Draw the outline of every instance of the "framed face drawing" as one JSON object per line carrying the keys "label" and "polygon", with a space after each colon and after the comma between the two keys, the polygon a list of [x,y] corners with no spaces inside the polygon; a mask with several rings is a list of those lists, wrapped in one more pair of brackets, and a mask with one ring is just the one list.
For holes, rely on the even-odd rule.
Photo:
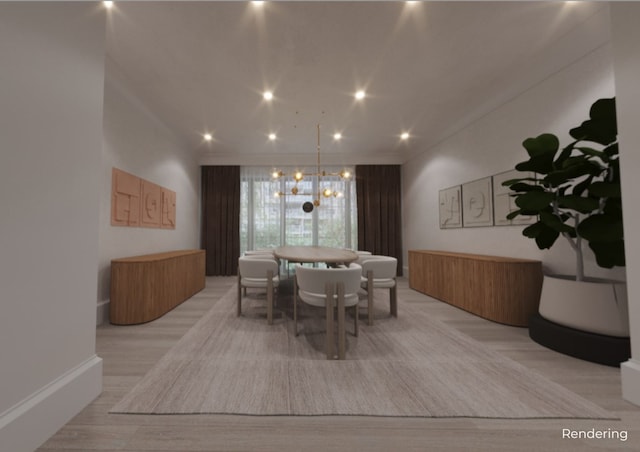
{"label": "framed face drawing", "polygon": [[462,185],[462,203],[463,227],[470,227],[493,226],[493,215],[492,196],[491,192],[492,186],[492,177],[487,177],[479,180],[466,183]]}
{"label": "framed face drawing", "polygon": [[454,228],[458,228],[462,227],[461,191],[461,186],[460,185],[445,189],[439,191],[439,223],[441,229]]}
{"label": "framed face drawing", "polygon": [[515,170],[510,170],[493,176],[493,194],[494,216],[494,223],[496,226],[505,225],[528,225],[537,222],[537,216],[518,216],[510,221],[505,217],[510,213],[518,209],[515,203],[515,199],[511,196],[514,192],[508,187],[503,186],[502,183],[507,180],[527,177],[534,178],[536,173],[531,172],[525,173]]}

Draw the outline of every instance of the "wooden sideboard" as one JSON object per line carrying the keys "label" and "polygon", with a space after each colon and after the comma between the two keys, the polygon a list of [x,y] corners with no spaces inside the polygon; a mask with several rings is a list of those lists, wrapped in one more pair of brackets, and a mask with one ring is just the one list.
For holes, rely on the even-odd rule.
{"label": "wooden sideboard", "polygon": [[425,250],[409,250],[409,283],[411,288],[487,319],[512,326],[527,326],[530,317],[538,311],[543,278],[541,261],[503,257]]}
{"label": "wooden sideboard", "polygon": [[159,318],[205,287],[205,250],[183,250],[177,251],[115,259],[111,261],[110,310],[110,322],[117,325],[139,324]]}

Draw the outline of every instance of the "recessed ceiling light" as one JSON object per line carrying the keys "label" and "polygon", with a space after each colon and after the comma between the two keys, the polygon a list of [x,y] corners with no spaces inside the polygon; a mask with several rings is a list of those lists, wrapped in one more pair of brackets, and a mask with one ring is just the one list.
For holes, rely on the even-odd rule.
{"label": "recessed ceiling light", "polygon": [[111,8],[112,7],[114,2],[112,1],[103,1],[103,5],[107,8]]}
{"label": "recessed ceiling light", "polygon": [[335,133],[333,137],[334,137],[334,140],[340,140],[342,137],[341,133]]}
{"label": "recessed ceiling light", "polygon": [[204,133],[204,139],[207,141],[211,141],[213,137],[212,136],[210,133],[206,133],[205,135]]}
{"label": "recessed ceiling light", "polygon": [[262,6],[264,3],[264,1],[252,1],[252,4],[255,6]]}
{"label": "recessed ceiling light", "polygon": [[265,91],[263,94],[263,98],[268,101],[272,100],[273,98],[273,93],[270,91]]}
{"label": "recessed ceiling light", "polygon": [[273,139],[274,141],[277,137],[275,133],[270,133],[268,136],[269,140],[273,141]]}
{"label": "recessed ceiling light", "polygon": [[355,93],[355,98],[358,100],[363,100],[366,95],[366,94],[364,90],[360,90]]}
{"label": "recessed ceiling light", "polygon": [[409,137],[410,136],[408,132],[403,132],[400,137],[401,137],[402,140],[407,140]]}

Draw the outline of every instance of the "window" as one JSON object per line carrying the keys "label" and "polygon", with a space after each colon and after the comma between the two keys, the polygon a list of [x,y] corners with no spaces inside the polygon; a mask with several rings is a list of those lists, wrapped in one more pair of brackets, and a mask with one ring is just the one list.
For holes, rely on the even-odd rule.
{"label": "window", "polygon": [[[320,197],[321,205],[309,213],[302,211],[302,205],[308,201],[312,203],[318,190],[316,177],[308,177],[298,183],[298,195],[275,196],[276,192],[290,193],[294,183],[291,176],[273,180],[269,167],[241,167],[241,209],[240,218],[241,254],[247,250],[276,247],[283,245],[317,245],[344,248],[354,248],[357,244],[357,217],[354,179],[344,180],[337,176],[323,176],[321,188],[329,188],[341,192],[343,196],[333,197]],[[346,168],[322,167],[324,171],[337,173]],[[296,168],[280,168],[286,173],[292,173]],[[354,169],[348,168],[352,175]]]}

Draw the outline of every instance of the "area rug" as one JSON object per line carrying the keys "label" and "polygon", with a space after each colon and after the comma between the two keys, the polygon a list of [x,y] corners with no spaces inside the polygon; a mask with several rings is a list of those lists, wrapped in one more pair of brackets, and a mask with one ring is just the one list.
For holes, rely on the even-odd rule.
{"label": "area rug", "polygon": [[243,316],[236,317],[236,290],[235,286],[220,299],[136,385],[126,396],[113,407],[111,413],[168,414],[309,415],[336,415],[497,418],[568,418],[617,419],[604,409],[429,316],[423,304],[399,302],[399,318],[389,317],[387,292],[381,291],[375,294],[376,320],[373,326],[368,326],[362,317],[359,337],[353,336],[353,320],[347,315],[347,345],[346,360],[327,360],[325,354],[324,310],[316,308],[302,309],[299,336],[295,337],[292,316],[291,294],[281,290],[273,325],[267,325],[264,294],[250,294],[243,304]]}

